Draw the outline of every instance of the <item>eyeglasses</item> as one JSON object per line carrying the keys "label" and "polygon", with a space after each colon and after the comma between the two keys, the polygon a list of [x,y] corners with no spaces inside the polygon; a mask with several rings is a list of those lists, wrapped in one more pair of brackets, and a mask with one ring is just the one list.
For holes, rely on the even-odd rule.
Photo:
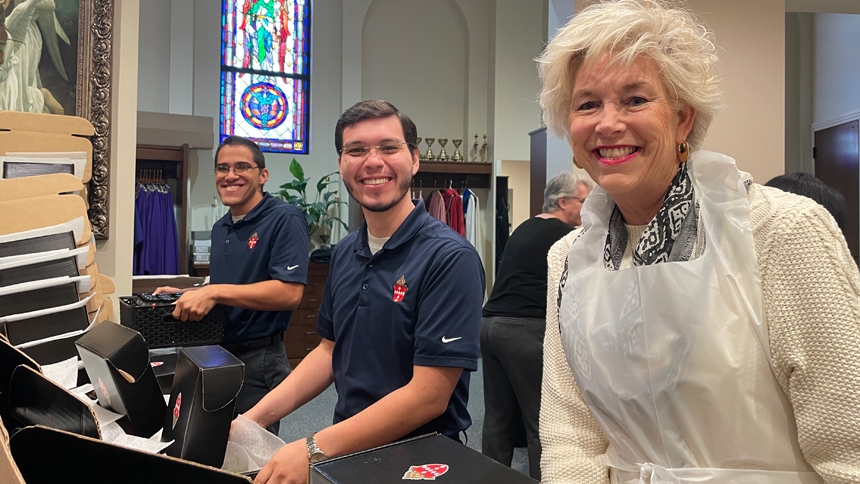
{"label": "eyeglasses", "polygon": [[250,170],[259,168],[259,167],[244,163],[240,163],[232,167],[226,164],[220,164],[216,165],[214,170],[217,175],[226,176],[232,170],[235,175],[240,176],[248,174]]}
{"label": "eyeglasses", "polygon": [[369,155],[371,150],[375,149],[378,155],[385,158],[391,157],[397,154],[402,150],[404,145],[411,146],[409,143],[392,141],[390,142],[386,142],[380,145],[372,146],[353,146],[345,147],[338,153],[346,157],[350,160],[359,161],[366,159]]}
{"label": "eyeglasses", "polygon": [[582,198],[574,196],[567,196],[561,198],[568,198],[573,199],[580,202],[580,203],[584,203],[585,202],[585,198]]}

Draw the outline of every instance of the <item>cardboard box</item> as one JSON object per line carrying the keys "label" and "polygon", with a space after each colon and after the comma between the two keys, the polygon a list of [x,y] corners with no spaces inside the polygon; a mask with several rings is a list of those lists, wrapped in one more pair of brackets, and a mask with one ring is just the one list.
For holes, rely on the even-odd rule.
{"label": "cardboard box", "polygon": [[13,241],[0,243],[0,257],[4,257],[42,252],[61,249],[67,249],[72,250],[76,248],[73,232],[68,232],[34,237]]}
{"label": "cardboard box", "polygon": [[87,161],[84,172],[83,179],[85,183],[90,181],[92,174],[92,144],[87,137],[92,136],[95,132],[93,125],[86,119],[76,116],[59,116],[40,113],[28,113],[8,111],[1,111],[0,116],[0,155],[4,155],[9,152],[67,152],[82,151],[87,153]]}
{"label": "cardboard box", "polygon": [[163,287],[168,286],[180,289],[188,289],[200,285],[206,280],[202,277],[178,276],[164,276],[160,277],[150,276],[144,277],[132,277],[132,294],[148,293],[152,293],[159,287]]}
{"label": "cardboard box", "polygon": [[45,377],[40,372],[23,365],[15,368],[10,381],[8,397],[10,414],[25,426],[39,425],[100,439],[101,433],[96,416],[91,407],[68,391]]}
{"label": "cardboard box", "polygon": [[128,417],[131,434],[148,438],[157,432],[161,427],[166,409],[164,400],[149,360],[148,348],[142,336],[137,332],[114,323],[106,322],[96,326],[77,340],[76,345],[89,377],[95,389],[100,405]]}
{"label": "cardboard box", "polygon": [[11,345],[4,337],[0,336],[0,419],[7,422],[17,422],[11,415],[9,411],[8,404],[9,387],[12,375],[16,368],[26,366],[38,372],[41,371],[39,364],[25,353]]}
{"label": "cardboard box", "polygon": [[406,480],[433,480],[440,483],[473,484],[499,483],[514,484],[538,483],[539,482],[447,437],[437,434],[431,434],[377,448],[312,464],[309,484],[362,484],[372,482],[402,482]]}
{"label": "cardboard box", "polygon": [[3,424],[3,420],[0,420],[0,482],[7,484],[26,484],[17,466],[12,457],[11,450],[9,444],[9,436],[7,431]]}
{"label": "cardboard box", "polygon": [[70,174],[52,174],[25,178],[5,180],[0,180],[0,202],[14,200],[51,195],[58,195],[64,193],[69,193],[82,190],[83,186],[81,180]]}
{"label": "cardboard box", "polygon": [[57,363],[68,359],[78,355],[77,349],[75,344],[80,335],[75,335],[22,349],[21,350],[40,365],[47,365]]}
{"label": "cardboard box", "polygon": [[[17,345],[85,329],[89,326],[88,314],[85,305],[47,314],[31,317],[27,313],[20,315],[13,315],[9,318],[26,317],[26,319],[17,319],[13,321],[0,322],[0,330],[7,338],[11,344]],[[46,310],[54,310],[50,308]]]}
{"label": "cardboard box", "polygon": [[79,275],[76,259],[73,255],[66,257],[58,257],[51,260],[45,260],[36,262],[28,261],[18,261],[10,263],[6,263],[6,268],[0,269],[0,287],[4,287],[21,283],[66,276],[71,277],[75,277]]}
{"label": "cardboard box", "polygon": [[249,478],[167,456],[146,453],[111,444],[98,440],[40,426],[26,427],[13,435],[10,442],[11,454],[26,484],[52,484],[70,482],[85,482],[89,484],[182,484],[195,483],[218,484],[252,484]]}
{"label": "cardboard box", "polygon": [[0,295],[0,318],[14,314],[25,313],[58,306],[76,303],[79,299],[76,282],[69,282],[48,287]]}
{"label": "cardboard box", "polygon": [[161,441],[175,440],[164,452],[168,455],[216,467],[222,466],[226,450],[228,437],[238,394],[244,381],[244,363],[220,346],[211,345],[180,349],[170,398]]}
{"label": "cardboard box", "polygon": [[[87,217],[87,210],[83,199],[76,194],[63,195],[29,196],[30,198],[11,199],[4,201],[0,201],[0,213],[10,214],[15,213],[15,217],[0,217],[0,234],[7,234],[26,231],[38,228],[62,224],[74,220],[79,217]],[[92,230],[89,220],[85,218],[84,229],[80,240],[76,241],[76,245],[81,245],[89,241],[92,235]],[[0,192],[4,190],[5,184],[0,186]],[[6,180],[10,182],[18,180]],[[35,179],[42,177],[31,177]],[[30,180],[28,178],[19,180]]]}

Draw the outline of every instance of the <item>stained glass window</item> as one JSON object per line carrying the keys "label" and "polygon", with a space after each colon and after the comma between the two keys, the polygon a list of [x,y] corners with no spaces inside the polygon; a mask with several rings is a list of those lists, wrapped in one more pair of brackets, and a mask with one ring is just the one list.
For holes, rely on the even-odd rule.
{"label": "stained glass window", "polygon": [[258,143],[262,151],[308,154],[309,108],[310,14],[310,0],[222,0],[222,36],[220,140],[234,134],[249,138]]}

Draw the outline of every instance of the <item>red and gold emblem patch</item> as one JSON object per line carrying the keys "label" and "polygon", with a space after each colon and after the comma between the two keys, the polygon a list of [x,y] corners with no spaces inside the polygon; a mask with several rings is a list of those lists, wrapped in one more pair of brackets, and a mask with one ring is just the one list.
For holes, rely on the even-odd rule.
{"label": "red and gold emblem patch", "polygon": [[249,249],[253,249],[259,240],[258,234],[256,232],[251,235],[251,236],[248,241],[248,243]]}
{"label": "red and gold emblem patch", "polygon": [[402,302],[408,289],[406,283],[405,279],[405,275],[401,275],[399,279],[395,283],[393,287],[393,302]]}
{"label": "red and gold emblem patch", "polygon": [[178,393],[174,408],[172,414],[173,412],[172,428],[174,428],[177,423],[178,419],[180,415],[181,401],[181,393]]}
{"label": "red and gold emblem patch", "polygon": [[435,480],[435,478],[444,474],[449,470],[449,466],[445,464],[424,464],[426,465],[415,466],[411,466],[401,480]]}

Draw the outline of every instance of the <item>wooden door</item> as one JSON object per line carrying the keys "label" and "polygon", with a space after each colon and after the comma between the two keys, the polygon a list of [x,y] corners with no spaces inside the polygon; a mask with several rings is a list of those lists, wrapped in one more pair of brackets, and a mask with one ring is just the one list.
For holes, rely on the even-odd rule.
{"label": "wooden door", "polygon": [[814,138],[815,152],[815,175],[824,182],[838,191],[845,197],[847,204],[847,214],[845,228],[845,237],[852,255],[856,260],[860,254],[860,211],[858,207],[860,203],[860,150],[860,133],[858,129],[860,122],[856,120],[815,132]]}

